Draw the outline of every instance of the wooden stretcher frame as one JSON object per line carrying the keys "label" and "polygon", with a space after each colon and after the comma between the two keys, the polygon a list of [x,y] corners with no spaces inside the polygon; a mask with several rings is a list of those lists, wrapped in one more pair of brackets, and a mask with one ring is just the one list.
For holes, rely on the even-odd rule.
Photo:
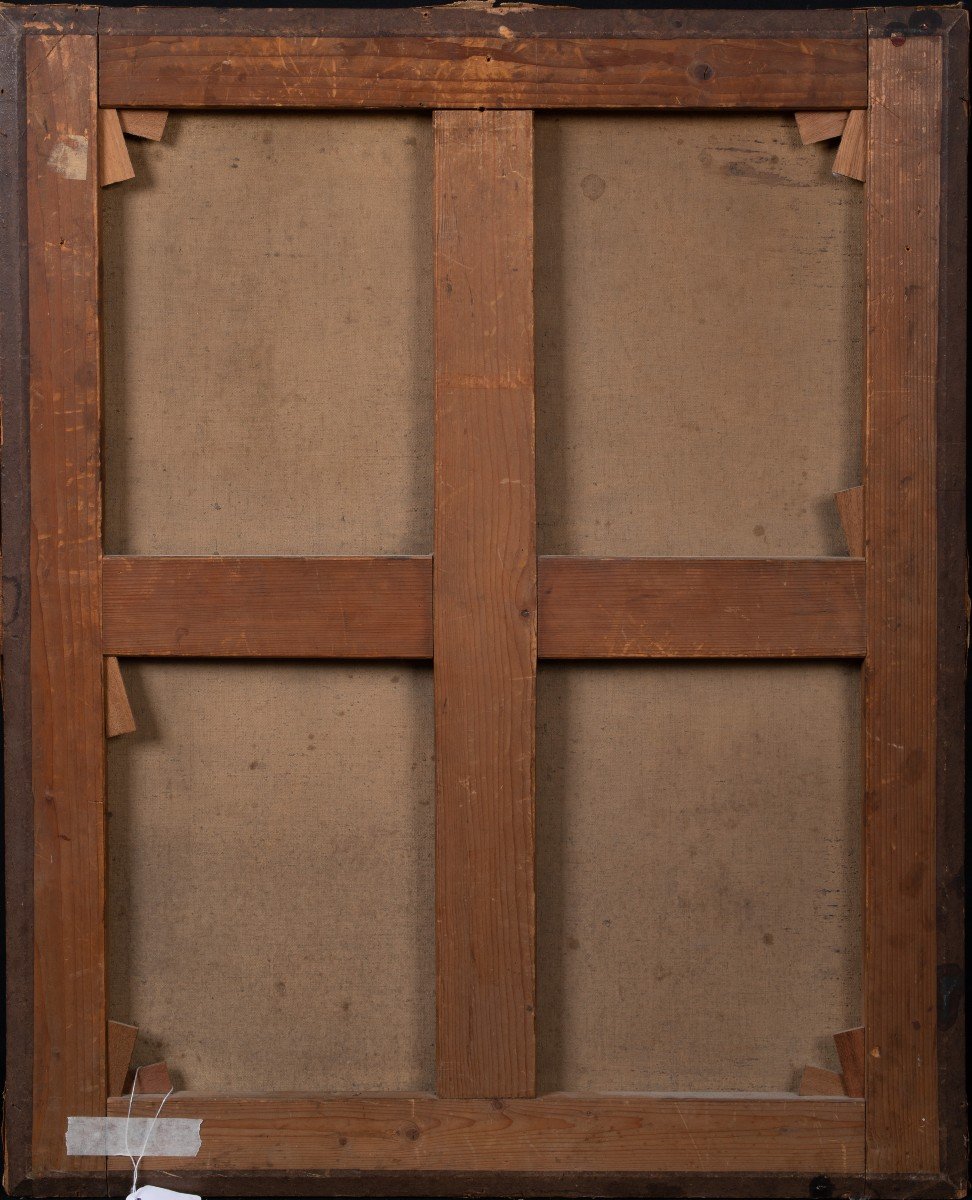
{"label": "wooden stretcher frame", "polygon": [[[4,702],[7,863],[8,1042],[5,1140],[7,1188],[28,1195],[126,1193],[125,1160],[65,1157],[67,1116],[124,1113],[128,1104],[106,1090],[104,655],[430,658],[434,654],[437,756],[437,1094],[416,1096],[173,1096],[166,1114],[203,1117],[201,1153],[194,1160],[145,1160],[145,1178],[209,1194],[774,1195],[959,1195],[965,1178],[961,902],[965,609],[964,462],[964,289],[967,18],[958,8],[818,12],[587,11],[564,9],[255,10],[3,7],[1,173],[12,202],[4,217],[2,294]],[[435,529],[433,558],[283,559],[103,558],[101,545],[98,106],[121,108],[418,108],[435,110]],[[532,115],[533,108],[867,110],[865,556],[847,560],[538,560],[535,545],[532,249]],[[864,665],[866,1074],[863,1100],[765,1096],[535,1095],[534,688],[538,658],[856,658]],[[473,825],[459,781],[473,776],[484,798]],[[158,1101],[140,1097],[134,1113],[151,1116]]]}

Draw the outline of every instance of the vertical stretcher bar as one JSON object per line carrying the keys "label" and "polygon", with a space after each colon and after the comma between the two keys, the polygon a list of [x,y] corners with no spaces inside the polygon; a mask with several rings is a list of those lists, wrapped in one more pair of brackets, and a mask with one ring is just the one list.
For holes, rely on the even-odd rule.
{"label": "vertical stretcher bar", "polygon": [[535,1095],[535,739],[537,615],[533,266],[533,115],[527,111],[438,111],[435,115],[435,460],[434,645],[436,768],[437,1089],[447,1097],[519,1097]]}
{"label": "vertical stretcher bar", "polygon": [[866,189],[867,363],[865,454],[865,509],[867,652],[865,664],[865,1075],[867,1166],[869,1175],[936,1173],[939,1163],[936,966],[937,518],[936,483],[942,134],[942,45],[940,36],[904,37],[884,31],[870,37]]}
{"label": "vertical stretcher bar", "polygon": [[97,38],[91,34],[26,37],[31,543],[31,675],[34,831],[34,983],[33,1174],[39,1177],[58,1172],[104,1172],[103,1157],[66,1157],[65,1136],[68,1116],[103,1116],[106,1102],[105,860],[105,768],[101,580],[101,520]]}

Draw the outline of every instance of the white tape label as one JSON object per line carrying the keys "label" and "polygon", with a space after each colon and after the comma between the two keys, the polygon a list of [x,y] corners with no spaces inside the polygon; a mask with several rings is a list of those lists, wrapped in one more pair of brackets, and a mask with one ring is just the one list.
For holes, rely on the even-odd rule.
{"label": "white tape label", "polygon": [[201,1148],[201,1119],[175,1118],[159,1118],[153,1122],[153,1118],[97,1117],[72,1117],[67,1118],[66,1151],[68,1156],[100,1156],[195,1157]]}

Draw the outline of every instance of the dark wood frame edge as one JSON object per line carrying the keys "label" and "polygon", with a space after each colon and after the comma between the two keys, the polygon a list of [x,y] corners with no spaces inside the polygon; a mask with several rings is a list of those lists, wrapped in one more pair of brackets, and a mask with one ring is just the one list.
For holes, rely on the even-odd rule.
{"label": "dark wood frame edge", "polygon": [[[628,1200],[665,1200],[676,1195],[691,1200],[717,1196],[730,1200],[781,1200],[792,1197],[828,1198],[841,1196],[882,1197],[892,1200],[950,1200],[959,1194],[956,1182],[942,1175],[893,1176],[867,1179],[861,1176],[752,1174],[640,1173],[577,1173],[549,1174],[426,1172],[188,1172],[170,1173],[151,1171],[139,1172],[143,1182],[186,1189],[212,1197],[369,1197],[378,1200],[389,1197],[492,1197],[502,1200],[515,1197],[562,1198],[616,1197]],[[105,1177],[62,1175],[24,1182],[15,1194],[34,1197],[126,1197],[131,1186],[131,1173],[111,1172]]]}
{"label": "dark wood frame edge", "polygon": [[15,1192],[29,1176],[33,1113],[33,829],[30,674],[30,546],[29,399],[27,307],[27,260],[23,250],[26,230],[26,81],[22,30],[0,10],[0,183],[9,198],[0,221],[0,389],[3,404],[2,491],[0,518],[3,570],[3,783],[4,811],[6,1038],[4,1109],[4,1187]]}
{"label": "dark wood frame edge", "polygon": [[940,231],[942,274],[940,282],[937,487],[938,523],[938,660],[937,669],[938,743],[936,747],[938,929],[938,1022],[940,1165],[942,1178],[956,1195],[964,1194],[968,1184],[967,1113],[965,1058],[964,868],[965,780],[965,711],[968,571],[966,515],[967,189],[969,66],[969,19],[967,11],[956,11],[943,27],[943,141]]}
{"label": "dark wood frame edge", "polygon": [[105,8],[101,15],[101,33],[179,35],[231,34],[364,37],[442,35],[471,36],[489,34],[503,24],[517,36],[669,37],[773,37],[862,38],[866,35],[866,10],[828,8],[817,11],[752,11],[731,9],[702,11],[667,9],[656,10],[586,9],[557,6],[516,7],[486,8],[439,6],[390,9],[348,8],[291,9],[277,8],[234,9],[157,7]]}
{"label": "dark wood frame edge", "polygon": [[5,1],[0,7],[12,24],[39,32],[95,32],[91,22],[97,22],[97,32],[124,35],[228,35],[382,37],[440,35],[468,36],[489,35],[505,24],[516,36],[705,38],[716,37],[796,37],[864,39],[867,31],[867,9],[861,8],[806,10],[733,10],[730,5],[721,10],[662,9],[658,10],[584,9],[565,6],[507,6],[464,8],[443,5],[394,8],[232,8],[151,6],[113,7],[55,4],[16,5]]}
{"label": "dark wood frame edge", "polygon": [[[765,1174],[597,1173],[531,1174],[496,1172],[491,1174],[448,1172],[256,1172],[172,1173],[139,1171],[141,1182],[192,1190],[203,1195],[217,1197],[369,1197],[379,1200],[395,1197],[494,1197],[500,1200],[516,1197],[572,1198],[616,1197],[628,1200],[666,1200],[670,1197],[701,1198],[719,1196],[731,1200],[774,1200],[793,1197],[867,1196],[862,1176],[789,1175]],[[17,1195],[36,1197],[126,1197],[131,1185],[131,1173],[112,1172],[106,1177],[64,1175],[26,1182]],[[955,1193],[925,1189],[919,1194],[932,1200]]]}

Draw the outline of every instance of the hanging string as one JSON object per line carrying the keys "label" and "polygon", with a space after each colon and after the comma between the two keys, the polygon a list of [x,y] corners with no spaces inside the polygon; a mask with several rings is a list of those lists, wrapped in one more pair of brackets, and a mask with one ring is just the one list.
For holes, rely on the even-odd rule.
{"label": "hanging string", "polygon": [[170,1085],[169,1090],[163,1098],[155,1114],[150,1123],[140,1152],[137,1158],[132,1156],[129,1146],[129,1132],[133,1100],[137,1083],[138,1072],[141,1068],[136,1068],[129,1097],[128,1113],[125,1128],[125,1151],[133,1167],[133,1178],[131,1190],[128,1200],[132,1200],[137,1191],[137,1185],[139,1165],[144,1157],[157,1121],[166,1102],[173,1093],[173,1089]]}

